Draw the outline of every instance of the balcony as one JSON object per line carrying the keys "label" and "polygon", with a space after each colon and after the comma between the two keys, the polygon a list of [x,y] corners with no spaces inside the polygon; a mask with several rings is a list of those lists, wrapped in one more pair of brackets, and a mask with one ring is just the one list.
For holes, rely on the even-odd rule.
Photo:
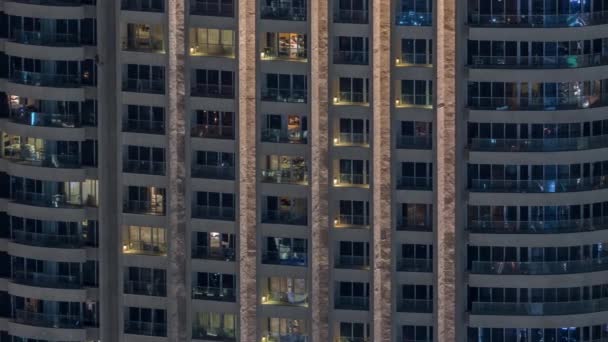
{"label": "balcony", "polygon": [[269,333],[263,334],[262,338],[262,342],[287,342],[285,341],[294,342],[308,342],[309,340],[308,336],[299,334],[293,334],[275,333],[271,332]]}
{"label": "balcony", "polygon": [[28,311],[20,309],[14,309],[14,321],[17,323],[42,327],[52,328],[75,329],[83,329],[83,324],[82,317],[78,315],[69,315],[45,313],[40,313]]}
{"label": "balcony", "polygon": [[334,10],[334,23],[355,24],[368,24],[368,20],[369,12],[366,10],[341,9],[340,9],[339,8]]}
{"label": "balcony", "polygon": [[492,15],[488,15],[476,13],[470,13],[468,17],[468,24],[474,27],[527,27],[542,28],[565,27],[581,27],[586,26],[599,25],[608,23],[608,11],[593,12],[552,15],[536,14],[524,14],[504,15],[500,14]]}
{"label": "balcony", "polygon": [[123,122],[123,131],[126,132],[142,133],[157,134],[164,134],[165,130],[165,123],[162,121],[138,120],[133,120],[129,119]]}
{"label": "balcony", "polygon": [[203,84],[195,84],[191,89],[191,96],[230,99],[234,98],[234,87],[231,85],[225,85]]}
{"label": "balcony", "polygon": [[472,56],[472,64],[469,65],[470,68],[474,68],[521,69],[543,69],[541,68],[554,69],[583,68],[586,67],[608,65],[608,56],[598,53],[595,54],[570,55],[560,56],[477,56]]}
{"label": "balcony", "polygon": [[370,260],[369,256],[344,255],[338,255],[335,259],[335,267],[342,269],[369,269],[370,265]]}
{"label": "balcony", "polygon": [[570,261],[536,262],[495,262],[473,261],[471,267],[470,272],[474,274],[512,275],[542,275],[565,274],[595,272],[608,270],[608,258],[600,258],[598,259],[574,260]]}
{"label": "balcony", "polygon": [[276,3],[280,6],[269,6],[263,5],[261,8],[261,19],[276,20],[299,21],[305,21],[307,18],[306,7],[295,6],[291,6],[286,3]]}
{"label": "balcony", "polygon": [[369,65],[368,51],[336,51],[334,53],[333,60],[334,64],[339,64],[360,65]]}
{"label": "balcony", "polygon": [[49,288],[68,289],[78,289],[82,287],[80,277],[75,275],[63,275],[38,272],[13,271],[11,280],[16,283],[32,286]]}
{"label": "balcony", "polygon": [[396,16],[396,26],[432,26],[432,22],[433,14],[432,12],[425,12],[407,11],[399,12]]}
{"label": "balcony", "polygon": [[194,46],[191,46],[189,51],[191,56],[206,56],[221,57],[234,58],[235,52],[234,45],[230,44],[212,44],[208,43],[206,44],[194,44]]}
{"label": "balcony", "polygon": [[72,195],[39,193],[32,192],[14,191],[12,194],[11,199],[17,202],[29,205],[52,208],[83,208],[83,203],[79,194]]}
{"label": "balcony", "polygon": [[469,188],[471,192],[485,192],[508,193],[559,193],[585,191],[601,189],[608,187],[608,177],[604,176],[598,176],[594,177],[571,178],[552,180],[500,180],[478,179],[471,179]]}
{"label": "balcony", "polygon": [[[335,338],[334,342],[371,342],[370,338],[362,337],[351,337],[341,336]],[[423,342],[421,341],[405,341],[405,340],[402,342]],[[431,342],[433,341],[429,341],[427,342]]]}
{"label": "balcony", "polygon": [[306,252],[300,252],[288,251],[284,252],[272,251],[264,251],[262,257],[262,264],[269,264],[289,266],[300,266],[307,267],[307,256]]}
{"label": "balcony", "polygon": [[395,104],[397,108],[408,108],[413,107],[418,108],[431,109],[433,105],[433,96],[429,94],[416,95],[408,94],[400,94],[398,98],[396,99]]}
{"label": "balcony", "polygon": [[194,205],[192,209],[192,217],[194,218],[214,220],[234,221],[235,217],[235,211],[233,207],[206,206],[200,205]]}
{"label": "balcony", "polygon": [[307,61],[307,50],[305,47],[287,48],[281,48],[277,49],[270,47],[265,47],[260,54],[262,60],[283,60],[300,61],[304,62]]}
{"label": "balcony", "polygon": [[197,339],[217,341],[230,342],[236,341],[236,334],[234,329],[223,328],[200,326],[193,322],[192,335],[192,339]]}
{"label": "balcony", "polygon": [[5,158],[13,162],[25,165],[41,167],[56,168],[79,168],[82,166],[79,155],[71,154],[60,154],[40,152],[28,149],[28,145],[21,145],[16,148],[10,147],[5,149]]}
{"label": "balcony", "polygon": [[427,222],[423,220],[418,221],[409,219],[409,221],[407,217],[398,217],[397,220],[396,231],[424,231],[431,232],[433,228],[431,222]]}
{"label": "balcony", "polygon": [[575,151],[602,148],[608,147],[608,135],[601,135],[597,136],[591,136],[572,138],[555,138],[533,139],[507,139],[475,138],[471,139],[469,143],[469,148],[471,151],[506,152],[546,152],[569,151]]}
{"label": "balcony", "polygon": [[137,321],[130,321],[126,320],[124,323],[124,330],[125,334],[129,334],[151,336],[159,336],[164,337],[167,333],[166,327],[166,323],[157,323]]}
{"label": "balcony", "polygon": [[582,232],[608,229],[608,216],[606,217],[597,217],[584,219],[562,220],[517,221],[470,220],[468,223],[468,230],[473,233],[493,233],[516,234],[532,234],[545,233],[549,234]]}
{"label": "balcony", "polygon": [[308,293],[300,293],[277,291],[273,291],[262,296],[261,301],[262,305],[282,305],[291,306],[308,307]]}
{"label": "balcony", "polygon": [[307,215],[304,213],[300,213],[287,211],[277,210],[266,210],[262,212],[262,223],[276,224],[297,225],[307,225]]}
{"label": "balcony", "polygon": [[11,41],[22,44],[55,47],[75,47],[81,45],[78,34],[72,33],[59,33],[43,31],[26,31],[17,29],[12,31]]}
{"label": "balcony", "polygon": [[193,164],[191,171],[191,176],[197,178],[219,179],[222,180],[234,180],[235,176],[235,170],[233,166],[207,165],[197,164]]}
{"label": "balcony", "polygon": [[228,17],[234,17],[234,7],[233,3],[225,3],[222,1],[212,1],[196,0],[191,2],[190,3],[190,14],[195,15],[209,16]]}
{"label": "balcony", "polygon": [[167,245],[163,243],[153,243],[142,241],[130,241],[123,244],[123,254],[140,254],[147,255],[162,256],[166,255],[167,251]]}
{"label": "balcony", "polygon": [[360,92],[340,91],[337,97],[333,97],[333,105],[369,105],[369,101],[365,93]]}
{"label": "balcony", "polygon": [[12,240],[18,243],[28,245],[45,247],[64,248],[78,248],[83,246],[85,242],[81,235],[74,234],[66,235],[46,233],[30,232],[19,230],[12,230]]}
{"label": "balcony", "polygon": [[268,183],[279,184],[285,184],[308,185],[307,170],[299,170],[281,169],[279,170],[261,170],[262,182]]}
{"label": "balcony", "polygon": [[307,103],[307,90],[282,89],[262,87],[262,93],[261,97],[262,101],[280,102],[293,103]]}
{"label": "balcony", "polygon": [[428,191],[432,190],[433,184],[433,179],[426,177],[413,177],[403,176],[398,178],[397,187],[398,190],[411,190]]}
{"label": "balcony", "polygon": [[348,296],[336,295],[334,305],[335,309],[348,310],[369,310],[369,297],[355,296]]}
{"label": "balcony", "polygon": [[396,60],[396,66],[402,67],[407,66],[417,66],[428,67],[432,66],[433,58],[431,53],[407,53],[401,52],[400,56]]}
{"label": "balcony", "polygon": [[608,298],[602,298],[598,299],[576,301],[550,302],[518,303],[503,303],[481,302],[475,302],[471,303],[471,313],[477,315],[506,315],[529,316],[560,315],[566,315],[581,314],[597,312],[608,311]]}
{"label": "balcony", "polygon": [[165,175],[165,162],[160,162],[141,160],[127,160],[123,162],[123,172],[132,173],[142,174],[157,175]]}
{"label": "balcony", "polygon": [[165,208],[164,204],[149,201],[137,200],[125,200],[123,203],[123,212],[133,214],[156,215],[165,215]]}
{"label": "balcony", "polygon": [[124,10],[134,11],[153,12],[164,12],[164,0],[121,0],[121,9]]}
{"label": "balcony", "polygon": [[124,293],[127,294],[141,295],[150,296],[158,296],[162,297],[166,296],[166,285],[158,282],[154,283],[149,281],[140,281],[124,280]]}
{"label": "balcony", "polygon": [[339,133],[337,138],[334,139],[334,146],[354,146],[369,147],[369,133]]}
{"label": "balcony", "polygon": [[340,173],[337,178],[334,178],[333,184],[337,187],[349,187],[353,186],[364,187],[369,187],[369,175],[365,174]]}
{"label": "balcony", "polygon": [[423,259],[401,258],[397,259],[397,271],[402,272],[433,272],[433,259]]}
{"label": "balcony", "polygon": [[476,110],[498,110],[505,111],[520,110],[524,111],[528,110],[532,111],[539,110],[543,111],[562,110],[584,109],[604,106],[608,105],[608,95],[595,94],[597,95],[587,96],[582,95],[578,96],[546,97],[521,98],[517,97],[468,97],[469,109]]}
{"label": "balcony", "polygon": [[222,261],[235,261],[235,252],[234,248],[222,247],[195,246],[194,246],[192,248],[192,258]]}
{"label": "balcony", "polygon": [[236,299],[235,290],[234,288],[222,288],[206,286],[192,286],[192,299],[205,300],[219,301],[230,302],[235,302]]}
{"label": "balcony", "polygon": [[127,79],[123,80],[122,87],[122,91],[131,92],[143,93],[156,94],[164,94],[165,82],[164,80],[137,79],[136,79]]}
{"label": "balcony", "polygon": [[432,136],[410,136],[401,135],[397,136],[396,147],[399,149],[426,149],[424,150],[432,149]]}
{"label": "balcony", "polygon": [[123,40],[123,50],[126,51],[142,52],[153,53],[165,53],[164,42],[162,39],[145,39],[131,38],[127,38]]}
{"label": "balcony", "polygon": [[46,73],[32,72],[17,70],[12,70],[10,81],[15,83],[32,86],[52,87],[61,88],[77,88],[81,86],[80,77],[77,75],[66,75]]}
{"label": "balcony", "polygon": [[215,139],[234,139],[234,126],[204,125],[199,125],[193,124],[193,127],[191,127],[191,137],[197,137]]}
{"label": "balcony", "polygon": [[334,227],[339,228],[346,228],[344,227],[353,228],[369,228],[369,216],[349,214],[340,214],[337,219],[334,220]]}
{"label": "balcony", "polygon": [[84,5],[95,5],[95,0],[13,0],[14,2],[30,4],[34,5],[55,6],[59,6],[72,7]]}
{"label": "balcony", "polygon": [[66,128],[80,127],[81,123],[78,115],[63,114],[57,113],[48,113],[32,111],[22,108],[18,109],[11,110],[11,119],[13,122],[30,126]]}
{"label": "balcony", "polygon": [[404,299],[400,299],[402,300],[398,300],[397,307],[397,311],[400,312],[426,313],[433,313],[433,300]]}
{"label": "balcony", "polygon": [[308,131],[297,130],[297,131],[290,130],[276,129],[268,129],[262,129],[262,134],[261,139],[263,142],[280,143],[285,143],[306,144],[307,142]]}

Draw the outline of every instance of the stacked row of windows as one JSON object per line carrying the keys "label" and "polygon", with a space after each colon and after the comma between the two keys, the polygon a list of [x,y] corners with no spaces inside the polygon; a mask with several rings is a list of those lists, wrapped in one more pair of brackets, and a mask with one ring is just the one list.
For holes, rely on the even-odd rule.
{"label": "stacked row of windows", "polygon": [[576,342],[592,342],[604,340],[608,338],[608,324],[579,327],[545,328],[501,328],[469,327],[467,342],[559,342],[563,341]]}

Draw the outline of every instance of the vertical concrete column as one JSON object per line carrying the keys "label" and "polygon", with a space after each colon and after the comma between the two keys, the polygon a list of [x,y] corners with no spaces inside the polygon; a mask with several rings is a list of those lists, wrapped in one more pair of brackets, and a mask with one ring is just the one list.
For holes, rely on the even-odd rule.
{"label": "vertical concrete column", "polygon": [[328,0],[312,0],[310,13],[311,33],[311,47],[310,51],[311,69],[311,90],[310,94],[311,108],[310,128],[311,134],[311,243],[312,252],[311,273],[311,334],[313,342],[324,342],[330,340],[329,333],[329,291],[330,287],[329,278],[329,237],[328,190],[329,184],[328,167],[329,163],[328,146],[329,142],[328,115],[328,83],[328,17],[329,13]]}
{"label": "vertical concrete column", "polygon": [[238,0],[238,137],[239,159],[238,198],[239,202],[238,234],[239,248],[239,303],[240,341],[255,341],[257,337],[257,326],[256,311],[257,307],[256,260],[257,249],[256,236],[257,215],[256,192],[256,92],[256,1],[248,0]]}
{"label": "vertical concrete column", "polygon": [[167,310],[168,336],[168,341],[190,341],[191,330],[189,324],[187,281],[189,249],[187,232],[186,174],[186,99],[186,72],[185,67],[186,59],[185,36],[186,32],[185,21],[185,0],[168,0],[167,6],[168,26],[168,65],[166,75],[167,81],[166,85],[168,132],[168,149],[167,153],[168,169],[168,187],[166,191],[167,198],[168,266],[167,288],[168,306]]}
{"label": "vertical concrete column", "polygon": [[456,200],[457,196],[456,177],[456,61],[456,0],[437,0],[435,20],[436,31],[435,46],[436,85],[435,118],[436,175],[434,221],[436,247],[435,252],[435,313],[436,340],[441,341],[457,341],[456,326],[458,322],[456,315],[457,287],[456,256]]}
{"label": "vertical concrete column", "polygon": [[373,130],[372,145],[373,169],[372,193],[373,277],[372,307],[373,317],[373,342],[388,342],[392,340],[392,314],[393,308],[391,283],[391,234],[392,228],[391,195],[391,101],[390,93],[391,85],[390,71],[391,67],[390,53],[391,49],[391,1],[377,0],[372,3],[372,37],[373,45],[372,68],[373,81],[372,86],[372,99],[373,103],[372,126]]}

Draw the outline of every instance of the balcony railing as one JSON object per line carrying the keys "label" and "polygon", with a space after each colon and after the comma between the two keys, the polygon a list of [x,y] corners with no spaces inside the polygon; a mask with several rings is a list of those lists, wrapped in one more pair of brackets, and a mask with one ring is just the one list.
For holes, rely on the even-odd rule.
{"label": "balcony railing", "polygon": [[124,10],[138,11],[151,12],[164,12],[164,0],[122,0],[121,3],[122,4],[121,8]]}
{"label": "balcony railing", "polygon": [[130,334],[150,336],[159,336],[163,337],[167,335],[167,330],[166,323],[159,323],[136,321],[130,321],[126,320],[124,323],[124,330],[125,334]]}
{"label": "balcony railing", "polygon": [[307,215],[304,213],[300,213],[287,211],[277,210],[264,210],[262,214],[262,223],[278,224],[299,225],[307,225]]}
{"label": "balcony railing", "polygon": [[234,180],[235,174],[235,170],[234,166],[208,165],[196,164],[192,165],[191,173],[192,177],[199,178],[219,179],[224,180]]}
{"label": "balcony railing", "polygon": [[276,333],[271,332],[269,333],[264,333],[262,336],[263,340],[261,341],[276,342],[283,342],[287,341],[292,342],[308,342],[309,340],[308,336],[299,334],[290,334],[280,333],[276,332]]}
{"label": "balcony railing", "polygon": [[156,243],[141,241],[128,241],[123,246],[123,253],[130,254],[135,254],[158,255],[166,255],[167,251],[167,245],[164,243]]}
{"label": "balcony railing", "polygon": [[24,3],[35,5],[56,6],[61,6],[72,7],[84,5],[95,5],[95,1],[87,0],[12,0],[13,2]]}
{"label": "balcony railing", "polygon": [[164,94],[165,82],[164,80],[138,79],[133,79],[129,78],[124,80],[122,84],[122,90],[129,92],[147,93],[154,94]]}
{"label": "balcony railing", "polygon": [[60,154],[32,151],[23,147],[19,150],[15,149],[5,149],[5,153],[4,157],[8,160],[21,164],[41,167],[56,168],[79,168],[82,166],[79,155],[73,154]]}
{"label": "balcony railing", "polygon": [[12,282],[39,287],[71,289],[77,289],[82,287],[80,277],[79,275],[64,275],[36,272],[14,271],[12,275]]}
{"label": "balcony railing", "polygon": [[192,339],[199,339],[216,341],[229,342],[236,341],[236,335],[234,329],[224,328],[223,329],[215,327],[200,326],[199,324],[193,323],[192,334]]}
{"label": "balcony railing", "polygon": [[276,49],[272,47],[264,47],[261,53],[261,60],[289,60],[306,61],[307,57],[307,50],[305,47],[287,48],[280,48]]}
{"label": "balcony railing", "polygon": [[599,12],[578,13],[553,15],[525,14],[502,15],[498,14],[494,15],[484,15],[476,13],[469,13],[469,21],[470,26],[491,27],[536,27],[540,28],[561,27],[578,27],[604,24],[608,22],[608,11],[597,11]]}
{"label": "balcony railing", "polygon": [[33,312],[19,309],[14,310],[14,318],[15,322],[22,324],[44,327],[52,328],[75,329],[83,329],[83,321],[81,316],[75,315],[54,314]]}
{"label": "balcony railing", "polygon": [[570,68],[579,68],[604,65],[608,65],[608,56],[598,53],[594,54],[571,55],[557,56],[472,56],[472,63],[468,67],[475,68],[520,68],[524,69],[529,68],[533,69],[546,68],[554,69],[555,68],[561,69]]}
{"label": "balcony railing", "polygon": [[300,21],[304,21],[307,19],[307,15],[306,8],[304,7],[289,6],[288,4],[284,4],[281,6],[261,6],[261,19],[277,20]]}
{"label": "balcony railing", "polygon": [[225,85],[203,84],[194,84],[191,90],[191,95],[201,97],[220,98],[224,98],[229,99],[234,98],[234,86],[230,85]]}
{"label": "balcony railing", "polygon": [[78,115],[63,114],[55,113],[48,113],[26,110],[28,109],[15,109],[11,111],[11,118],[14,122],[31,126],[52,127],[67,128],[80,127],[81,123]]}
{"label": "balcony railing", "polygon": [[370,260],[369,256],[344,255],[339,255],[336,257],[335,266],[336,268],[359,269],[369,268],[370,264]]}
{"label": "balcony railing", "polygon": [[134,173],[146,174],[155,175],[165,175],[165,162],[161,162],[141,160],[126,160],[123,164],[123,172]]}
{"label": "balcony railing", "polygon": [[261,139],[263,142],[284,143],[294,143],[303,144],[307,143],[308,131],[300,131],[302,130],[295,131],[279,129],[262,129],[262,135]]}
{"label": "balcony railing", "polygon": [[161,39],[150,39],[128,38],[123,39],[123,50],[128,51],[143,52],[160,53],[164,53],[165,49],[164,46],[164,41]]}
{"label": "balcony railing", "polygon": [[224,207],[201,205],[194,205],[192,209],[192,216],[195,218],[214,220],[218,220],[233,221],[235,217],[235,211],[233,207]]}
{"label": "balcony railing", "polygon": [[572,151],[594,149],[608,147],[608,135],[600,135],[598,136],[590,136],[571,138],[521,139],[507,139],[473,138],[469,143],[470,150],[475,151],[510,152],[541,152]]}
{"label": "balcony railing", "polygon": [[473,192],[490,192],[513,193],[553,193],[568,192],[585,191],[598,189],[602,189],[608,187],[608,176],[597,176],[595,177],[589,177],[549,180],[499,180],[477,179],[471,179],[469,189]]}
{"label": "balcony railing", "polygon": [[194,137],[210,138],[215,139],[234,139],[234,126],[205,125],[199,125],[193,124],[193,127],[191,127],[191,136]]}
{"label": "balcony railing", "polygon": [[399,231],[432,231],[432,225],[431,221],[427,222],[423,220],[419,221],[412,220],[408,220],[407,217],[397,217],[397,224],[396,229]]}
{"label": "balcony railing", "polygon": [[53,87],[64,88],[76,88],[81,86],[80,77],[79,75],[66,75],[47,73],[33,72],[17,70],[12,70],[10,81],[16,83],[33,86]]}
{"label": "balcony railing", "polygon": [[337,139],[334,139],[334,144],[338,146],[369,146],[369,133],[339,133]]}
{"label": "balcony railing", "polygon": [[123,131],[130,132],[143,133],[160,134],[164,134],[165,130],[165,125],[163,121],[138,120],[127,119],[129,120],[123,121]]}
{"label": "balcony railing", "polygon": [[367,24],[368,22],[369,11],[365,10],[341,9],[334,9],[334,23],[359,24]]}
{"label": "balcony railing", "polygon": [[527,221],[515,221],[469,220],[467,229],[473,233],[496,233],[515,234],[529,233],[533,234],[540,233],[549,233],[547,234],[582,232],[608,229],[608,217],[593,217],[595,218],[564,220],[549,220]]}
{"label": "balcony railing", "polygon": [[234,45],[230,44],[217,44],[206,43],[202,44],[195,44],[190,47],[190,56],[205,56],[224,57],[228,57],[232,58],[235,56],[235,52]]}
{"label": "balcony railing", "polygon": [[230,302],[234,302],[236,298],[235,292],[235,288],[222,288],[206,286],[192,286],[192,299],[205,300],[221,301]]}
{"label": "balcony railing", "polygon": [[596,259],[576,260],[567,261],[537,262],[495,262],[473,261],[471,267],[471,273],[480,274],[486,274],[509,275],[513,274],[532,275],[567,274],[591,272],[603,271],[608,270],[608,258],[600,258]]}
{"label": "balcony railing", "polygon": [[197,0],[190,2],[190,13],[194,15],[212,16],[227,17],[234,17],[234,5],[231,3],[225,3],[222,1],[214,0],[212,1]]}
{"label": "balcony railing", "polygon": [[156,283],[148,281],[140,281],[124,280],[124,293],[129,294],[141,295],[152,296],[166,296],[166,284],[158,282]]}
{"label": "balcony railing", "polygon": [[76,234],[66,235],[46,233],[30,232],[19,230],[12,230],[12,240],[18,243],[36,246],[54,247],[59,248],[63,247],[72,248],[77,248],[85,245],[82,236]]}
{"label": "balcony railing", "polygon": [[396,18],[396,25],[401,26],[432,26],[432,22],[433,12],[423,12],[407,11],[397,13]]}
{"label": "balcony railing", "polygon": [[433,184],[433,179],[429,177],[415,177],[403,176],[398,178],[397,189],[402,190],[420,190],[427,191],[432,190]]}
{"label": "balcony railing", "polygon": [[[353,337],[339,336],[341,337],[336,337],[334,342],[371,342],[371,339],[366,337]],[[433,341],[428,341],[431,342]]]}
{"label": "balcony railing", "polygon": [[298,103],[307,103],[307,90],[284,89],[270,88],[262,87],[262,100],[265,101],[279,102]]}
{"label": "balcony railing", "polygon": [[123,203],[123,212],[128,213],[138,214],[153,215],[165,215],[165,208],[164,204],[154,203],[150,201],[138,200],[125,200]]}
{"label": "balcony railing", "polygon": [[292,184],[305,185],[308,183],[306,170],[295,169],[291,170],[289,169],[282,169],[280,170],[261,170],[262,182],[280,184]]}
{"label": "balcony railing", "polygon": [[279,291],[272,291],[274,292],[267,293],[262,296],[261,303],[265,305],[277,305],[300,306],[308,306],[308,293],[299,293]]}
{"label": "balcony railing", "polygon": [[193,246],[192,251],[192,258],[203,259],[215,260],[224,261],[235,261],[235,252],[234,248],[220,247],[197,246]]}
{"label": "balcony railing", "polygon": [[608,298],[602,298],[598,299],[575,301],[551,302],[521,303],[503,303],[481,302],[475,302],[471,303],[471,313],[477,315],[506,315],[529,316],[558,315],[566,315],[590,313],[597,312],[608,311]]}
{"label": "balcony railing", "polygon": [[365,186],[369,185],[369,175],[367,174],[340,173],[334,181],[334,185],[339,186]]}
{"label": "balcony railing", "polygon": [[369,61],[369,51],[335,51],[333,60],[334,64],[345,64],[364,65],[368,65]]}
{"label": "balcony railing", "polygon": [[414,95],[410,94],[400,94],[397,100],[396,107],[418,107],[427,108],[433,106],[433,96],[429,94]]}
{"label": "balcony railing", "polygon": [[401,52],[401,57],[397,59],[396,64],[398,66],[429,66],[432,64],[433,58],[430,53],[407,53]]}
{"label": "balcony railing", "polygon": [[76,194],[71,195],[59,194],[53,194],[29,192],[15,191],[12,194],[11,199],[17,202],[37,206],[55,208],[81,208],[83,205],[80,195]]}
{"label": "balcony railing", "polygon": [[397,260],[397,271],[408,272],[432,272],[433,266],[433,259],[421,259],[405,258],[401,258]]}
{"label": "balcony railing", "polygon": [[340,214],[335,223],[334,221],[336,227],[368,227],[370,223],[369,216],[364,215],[346,214]]}
{"label": "balcony railing", "polygon": [[79,35],[75,33],[59,33],[43,31],[28,31],[17,29],[12,31],[11,40],[18,43],[22,44],[57,47],[68,47],[79,46],[81,45]]}
{"label": "balcony railing", "polygon": [[517,110],[531,110],[529,111],[542,110],[546,111],[555,110],[563,110],[584,109],[605,106],[608,104],[608,95],[596,94],[598,95],[587,96],[583,95],[577,96],[545,97],[522,98],[516,97],[468,97],[469,107],[473,110],[502,110],[506,111]]}
{"label": "balcony railing", "polygon": [[402,299],[398,300],[397,307],[397,312],[405,312],[426,313],[433,313],[433,300],[406,299]]}
{"label": "balcony railing", "polygon": [[335,300],[335,304],[334,302],[335,309],[350,310],[369,310],[369,297],[355,296],[348,296],[336,295]]}
{"label": "balcony railing", "polygon": [[307,256],[306,252],[297,252],[293,251],[289,252],[265,251],[262,256],[262,263],[266,264],[270,264],[292,266],[307,266]]}
{"label": "balcony railing", "polygon": [[339,105],[364,105],[369,104],[369,100],[366,94],[359,92],[344,91],[340,91],[338,97],[334,99],[334,104]]}
{"label": "balcony railing", "polygon": [[428,135],[429,136],[410,136],[398,135],[397,140],[396,147],[400,149],[432,149],[432,136]]}

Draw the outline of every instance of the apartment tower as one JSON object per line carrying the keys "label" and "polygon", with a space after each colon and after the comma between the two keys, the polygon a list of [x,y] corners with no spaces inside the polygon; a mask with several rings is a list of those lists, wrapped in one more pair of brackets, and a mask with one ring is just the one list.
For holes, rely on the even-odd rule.
{"label": "apartment tower", "polygon": [[608,0],[0,0],[0,280],[0,342],[229,342],[608,342]]}

